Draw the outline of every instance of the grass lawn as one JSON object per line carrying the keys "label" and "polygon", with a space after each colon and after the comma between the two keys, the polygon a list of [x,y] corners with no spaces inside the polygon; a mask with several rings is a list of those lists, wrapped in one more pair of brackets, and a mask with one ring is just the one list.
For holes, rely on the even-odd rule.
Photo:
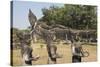
{"label": "grass lawn", "polygon": [[[33,49],[33,54],[35,55],[39,54],[37,55],[41,55],[40,56],[39,60],[35,61],[32,62],[33,65],[36,65],[47,64],[47,60],[48,56],[45,44],[35,43],[37,44],[32,45]],[[63,57],[62,58],[58,58],[57,61],[58,64],[65,63],[71,63],[72,61],[72,60],[71,56],[72,58],[71,49],[70,45],[66,45],[58,44],[57,47],[57,51],[58,53],[63,55]],[[88,52],[91,54],[87,57],[82,58],[82,62],[90,62],[97,61],[97,46],[85,45],[83,45],[83,49],[88,51]],[[20,49],[16,49],[18,50],[13,50],[13,54],[12,52],[13,56],[12,59],[13,57],[13,64],[14,66],[18,65],[22,65],[22,60],[20,52]],[[43,45],[43,47],[42,49],[40,45]]]}

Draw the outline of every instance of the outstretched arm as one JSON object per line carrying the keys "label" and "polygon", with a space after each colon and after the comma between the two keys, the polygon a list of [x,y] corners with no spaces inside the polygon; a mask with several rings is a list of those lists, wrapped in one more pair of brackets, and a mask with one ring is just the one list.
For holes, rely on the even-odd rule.
{"label": "outstretched arm", "polygon": [[36,61],[41,57],[37,56],[35,57],[29,58],[29,60]]}

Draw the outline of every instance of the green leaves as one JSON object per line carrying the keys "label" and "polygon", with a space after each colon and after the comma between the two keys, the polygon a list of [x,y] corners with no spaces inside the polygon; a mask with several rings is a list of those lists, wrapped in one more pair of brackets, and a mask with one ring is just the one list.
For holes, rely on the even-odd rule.
{"label": "green leaves", "polygon": [[86,28],[91,29],[97,29],[97,18],[96,9],[97,7],[96,6],[82,5],[69,5],[71,4],[67,5],[66,4],[62,7],[51,6],[49,9],[43,8],[45,9],[42,9],[44,17],[43,15],[42,20],[44,21],[49,25],[59,24],[63,25],[67,27],[70,27],[76,29],[88,29]]}

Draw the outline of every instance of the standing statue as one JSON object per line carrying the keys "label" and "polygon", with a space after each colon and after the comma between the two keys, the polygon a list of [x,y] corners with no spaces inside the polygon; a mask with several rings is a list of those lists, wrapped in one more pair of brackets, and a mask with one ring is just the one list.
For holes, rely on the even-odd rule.
{"label": "standing statue", "polygon": [[82,57],[88,57],[89,56],[89,52],[85,51],[83,51],[83,49],[82,44],[85,44],[83,43],[82,42],[81,44],[80,39],[78,35],[76,35],[74,40],[73,41],[71,45],[72,53],[72,63],[82,62]]}
{"label": "standing statue", "polygon": [[21,53],[23,61],[23,65],[32,65],[32,61],[37,61],[35,60],[39,59],[39,56],[33,56],[32,51],[33,53],[33,50],[30,44],[30,40],[31,42],[30,38],[30,34],[25,32],[18,32],[17,35],[18,39],[19,38],[21,49]]}

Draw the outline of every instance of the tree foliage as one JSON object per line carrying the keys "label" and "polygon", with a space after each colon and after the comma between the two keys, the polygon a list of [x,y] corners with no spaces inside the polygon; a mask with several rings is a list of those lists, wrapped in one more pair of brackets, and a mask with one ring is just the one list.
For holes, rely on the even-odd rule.
{"label": "tree foliage", "polygon": [[49,25],[60,24],[65,26],[68,27],[76,29],[97,29],[97,14],[96,10],[97,10],[96,6],[82,5],[66,5],[66,4],[62,7],[52,6],[48,9],[44,8],[42,10],[44,16],[42,17],[42,21],[44,21]]}
{"label": "tree foliage", "polygon": [[[12,44],[10,44],[14,47],[12,48],[20,48],[22,44],[21,45],[21,41],[24,39],[25,40],[26,39],[28,42],[29,36],[27,37],[25,36],[27,35],[23,36],[25,33],[28,34],[30,33],[30,30],[28,29],[21,30],[17,28],[11,28],[12,35],[11,33],[12,40]],[[25,37],[26,37],[26,38],[25,38]]]}

